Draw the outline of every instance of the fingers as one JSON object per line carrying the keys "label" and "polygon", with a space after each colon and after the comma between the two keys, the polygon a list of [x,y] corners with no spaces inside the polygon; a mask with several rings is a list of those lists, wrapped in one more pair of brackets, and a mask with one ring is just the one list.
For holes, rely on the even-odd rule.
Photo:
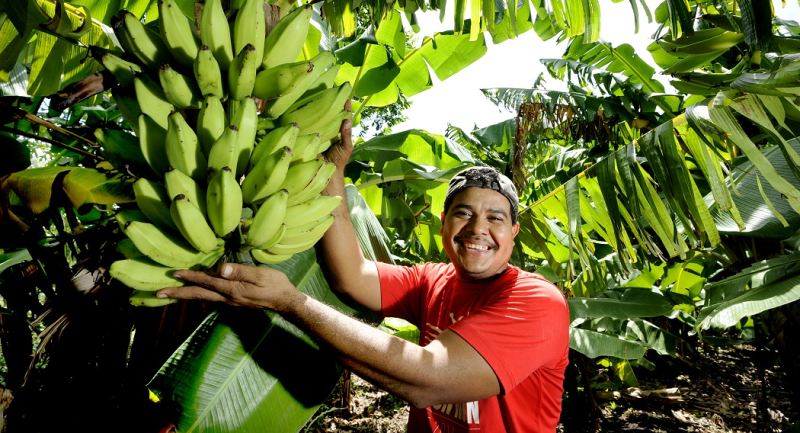
{"label": "fingers", "polygon": [[203,300],[215,302],[224,302],[228,299],[216,291],[197,286],[183,286],[185,287],[168,288],[158,291],[157,296],[158,297],[189,300]]}
{"label": "fingers", "polygon": [[166,289],[159,291],[159,296],[183,299],[200,299],[218,301],[230,300],[234,294],[237,284],[244,283],[255,283],[260,280],[258,274],[259,269],[251,266],[229,263],[222,264],[217,275],[205,272],[190,270],[181,270],[174,273],[175,277],[184,281],[188,284],[182,287]]}
{"label": "fingers", "polygon": [[265,278],[265,276],[269,271],[265,269],[249,265],[234,263],[223,263],[218,270],[220,277],[232,281],[238,281],[259,285]]}
{"label": "fingers", "polygon": [[340,134],[341,140],[339,145],[347,149],[352,149],[352,119],[347,118],[342,121],[340,128]]}
{"label": "fingers", "polygon": [[[340,125],[339,135],[340,139],[326,151],[324,155],[325,159],[335,164],[339,170],[343,171],[349,160],[353,150],[352,129],[352,120],[349,118],[345,118]],[[348,100],[345,105],[345,110],[350,111],[350,100]]]}

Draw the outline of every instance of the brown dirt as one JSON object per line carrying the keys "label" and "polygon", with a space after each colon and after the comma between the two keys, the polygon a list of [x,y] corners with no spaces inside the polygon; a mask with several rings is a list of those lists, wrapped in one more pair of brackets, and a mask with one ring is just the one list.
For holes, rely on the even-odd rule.
{"label": "brown dirt", "polygon": [[[598,391],[594,394],[599,413],[594,430],[600,432],[612,431],[668,433],[680,432],[728,433],[800,432],[800,409],[792,406],[792,390],[785,370],[773,352],[759,352],[749,344],[730,348],[706,348],[694,356],[691,362],[668,358],[657,359],[654,370],[636,369],[639,386],[615,391]],[[404,433],[408,409],[406,403],[351,374],[349,409],[343,391],[347,387],[346,380],[342,382],[302,433],[341,432]],[[566,432],[565,426],[559,425],[559,432]]]}

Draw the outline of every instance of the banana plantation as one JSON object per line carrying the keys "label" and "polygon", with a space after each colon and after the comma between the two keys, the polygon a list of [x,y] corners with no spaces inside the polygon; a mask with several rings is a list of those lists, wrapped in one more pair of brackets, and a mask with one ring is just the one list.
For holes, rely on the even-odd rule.
{"label": "banana plantation", "polygon": [[[658,23],[646,52],[604,42],[599,35],[606,4],[593,0],[315,1],[259,0],[17,0],[0,2],[0,150],[0,223],[0,384],[6,432],[96,431],[151,432],[302,432],[347,373],[328,350],[278,314],[156,298],[153,290],[174,285],[171,268],[212,268],[222,260],[278,268],[303,292],[404,338],[415,339],[415,329],[377,318],[337,297],[329,288],[314,249],[339,202],[321,194],[334,169],[321,155],[338,140],[341,121],[386,126],[381,133],[357,141],[347,169],[347,203],[364,253],[374,260],[403,264],[446,260],[439,234],[446,184],[457,171],[476,164],[490,165],[511,177],[520,194],[520,227],[511,262],[553,280],[568,299],[570,311],[570,354],[562,416],[563,431],[591,431],[600,413],[597,395],[633,387],[671,358],[690,364],[709,348],[749,345],[787,371],[794,407],[800,407],[800,125],[800,21],[778,17],[782,4],[764,0],[629,0],[635,23]],[[532,87],[481,89],[489,100],[517,116],[471,132],[450,126],[444,136],[421,130],[392,131],[409,99],[475,63],[493,46],[528,32],[564,47],[561,58],[541,59],[548,76],[531,77]],[[417,39],[416,13],[437,10],[449,30]]]}

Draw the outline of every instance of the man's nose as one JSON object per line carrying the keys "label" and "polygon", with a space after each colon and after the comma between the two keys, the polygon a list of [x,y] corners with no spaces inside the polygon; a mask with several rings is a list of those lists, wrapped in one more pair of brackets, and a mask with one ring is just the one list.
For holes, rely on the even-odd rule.
{"label": "man's nose", "polygon": [[470,232],[468,233],[483,234],[488,231],[488,222],[485,218],[475,215],[469,219],[463,230]]}

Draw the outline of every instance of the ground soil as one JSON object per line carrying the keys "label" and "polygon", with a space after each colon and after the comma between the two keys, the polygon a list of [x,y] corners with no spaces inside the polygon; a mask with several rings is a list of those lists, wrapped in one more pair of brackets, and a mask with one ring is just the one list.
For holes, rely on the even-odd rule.
{"label": "ground soil", "polygon": [[[687,432],[724,433],[800,432],[800,409],[792,404],[793,397],[786,371],[776,354],[746,345],[727,348],[705,348],[693,356],[691,361],[672,358],[656,359],[656,368],[652,370],[637,369],[638,386],[611,390],[594,391],[593,395],[597,410],[590,430],[600,432]],[[349,394],[347,381],[343,380],[303,433],[337,432],[404,433],[408,407],[403,401],[375,387],[353,375],[345,375],[350,378]],[[568,432],[562,423],[558,428],[558,432]]]}

